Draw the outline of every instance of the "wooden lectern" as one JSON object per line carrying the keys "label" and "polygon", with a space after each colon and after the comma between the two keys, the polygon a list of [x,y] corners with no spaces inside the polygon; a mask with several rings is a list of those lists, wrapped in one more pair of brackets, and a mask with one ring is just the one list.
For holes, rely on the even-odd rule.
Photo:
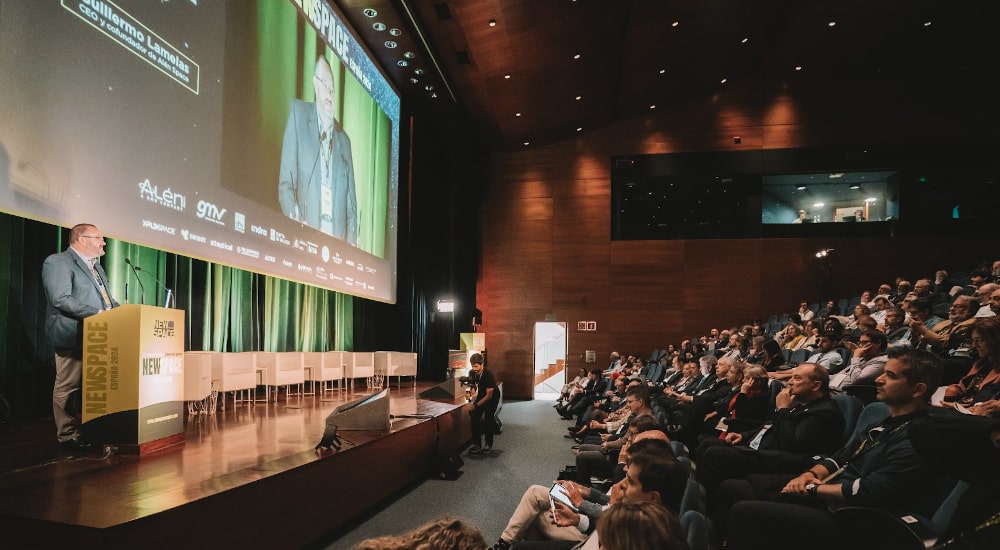
{"label": "wooden lectern", "polygon": [[82,419],[87,437],[97,442],[117,445],[122,452],[143,455],[184,440],[184,311],[147,305],[130,304],[86,318],[83,329]]}

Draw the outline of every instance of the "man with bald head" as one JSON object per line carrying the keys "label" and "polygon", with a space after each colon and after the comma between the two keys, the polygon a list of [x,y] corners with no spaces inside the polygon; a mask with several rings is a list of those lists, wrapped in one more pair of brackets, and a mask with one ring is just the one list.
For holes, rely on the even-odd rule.
{"label": "man with bald head", "polygon": [[279,177],[279,202],[284,215],[356,246],[358,242],[358,226],[357,203],[351,141],[336,118],[334,77],[326,59],[320,56],[315,65],[313,80],[315,104],[293,98],[284,136]]}

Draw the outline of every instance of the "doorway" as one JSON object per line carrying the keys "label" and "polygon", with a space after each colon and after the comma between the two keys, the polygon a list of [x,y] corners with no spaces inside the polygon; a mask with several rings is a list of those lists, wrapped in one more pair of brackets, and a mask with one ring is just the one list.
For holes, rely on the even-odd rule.
{"label": "doorway", "polygon": [[556,400],[565,381],[565,366],[567,351],[567,331],[565,322],[536,322],[534,329],[534,399],[545,400]]}

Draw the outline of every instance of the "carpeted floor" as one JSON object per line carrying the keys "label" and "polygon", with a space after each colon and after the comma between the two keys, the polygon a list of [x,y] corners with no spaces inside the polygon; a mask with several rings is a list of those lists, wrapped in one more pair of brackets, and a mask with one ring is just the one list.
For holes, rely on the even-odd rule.
{"label": "carpeted floor", "polygon": [[488,544],[495,542],[524,491],[531,484],[551,484],[563,466],[575,463],[575,455],[571,452],[572,440],[564,438],[569,421],[562,420],[552,407],[555,402],[548,399],[505,403],[500,415],[503,425],[503,433],[496,436],[493,454],[488,456],[462,454],[465,465],[457,480],[429,479],[405,491],[351,530],[340,532],[316,547],[334,550],[348,550],[361,540],[381,535],[402,533],[445,515],[461,517],[478,526],[483,532]]}

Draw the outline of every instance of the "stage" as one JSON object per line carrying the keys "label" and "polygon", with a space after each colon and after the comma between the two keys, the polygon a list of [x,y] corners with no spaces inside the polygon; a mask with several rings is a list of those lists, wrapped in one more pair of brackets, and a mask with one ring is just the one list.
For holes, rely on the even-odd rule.
{"label": "stage", "polygon": [[120,549],[142,547],[206,547],[293,548],[316,543],[356,518],[377,510],[379,503],[397,491],[436,473],[432,471],[438,453],[458,450],[470,438],[469,416],[461,413],[462,398],[420,399],[418,393],[436,384],[405,382],[389,384],[391,427],[388,431],[339,431],[343,441],[340,450],[313,450],[323,435],[327,415],[340,404],[367,395],[358,387],[353,395],[333,394],[285,398],[283,390],[277,402],[220,406],[214,414],[196,414],[187,416],[184,442],[143,456],[119,454],[97,446],[90,455],[70,458],[60,454],[50,418],[0,435],[0,540],[9,548],[49,548],[58,547]]}

